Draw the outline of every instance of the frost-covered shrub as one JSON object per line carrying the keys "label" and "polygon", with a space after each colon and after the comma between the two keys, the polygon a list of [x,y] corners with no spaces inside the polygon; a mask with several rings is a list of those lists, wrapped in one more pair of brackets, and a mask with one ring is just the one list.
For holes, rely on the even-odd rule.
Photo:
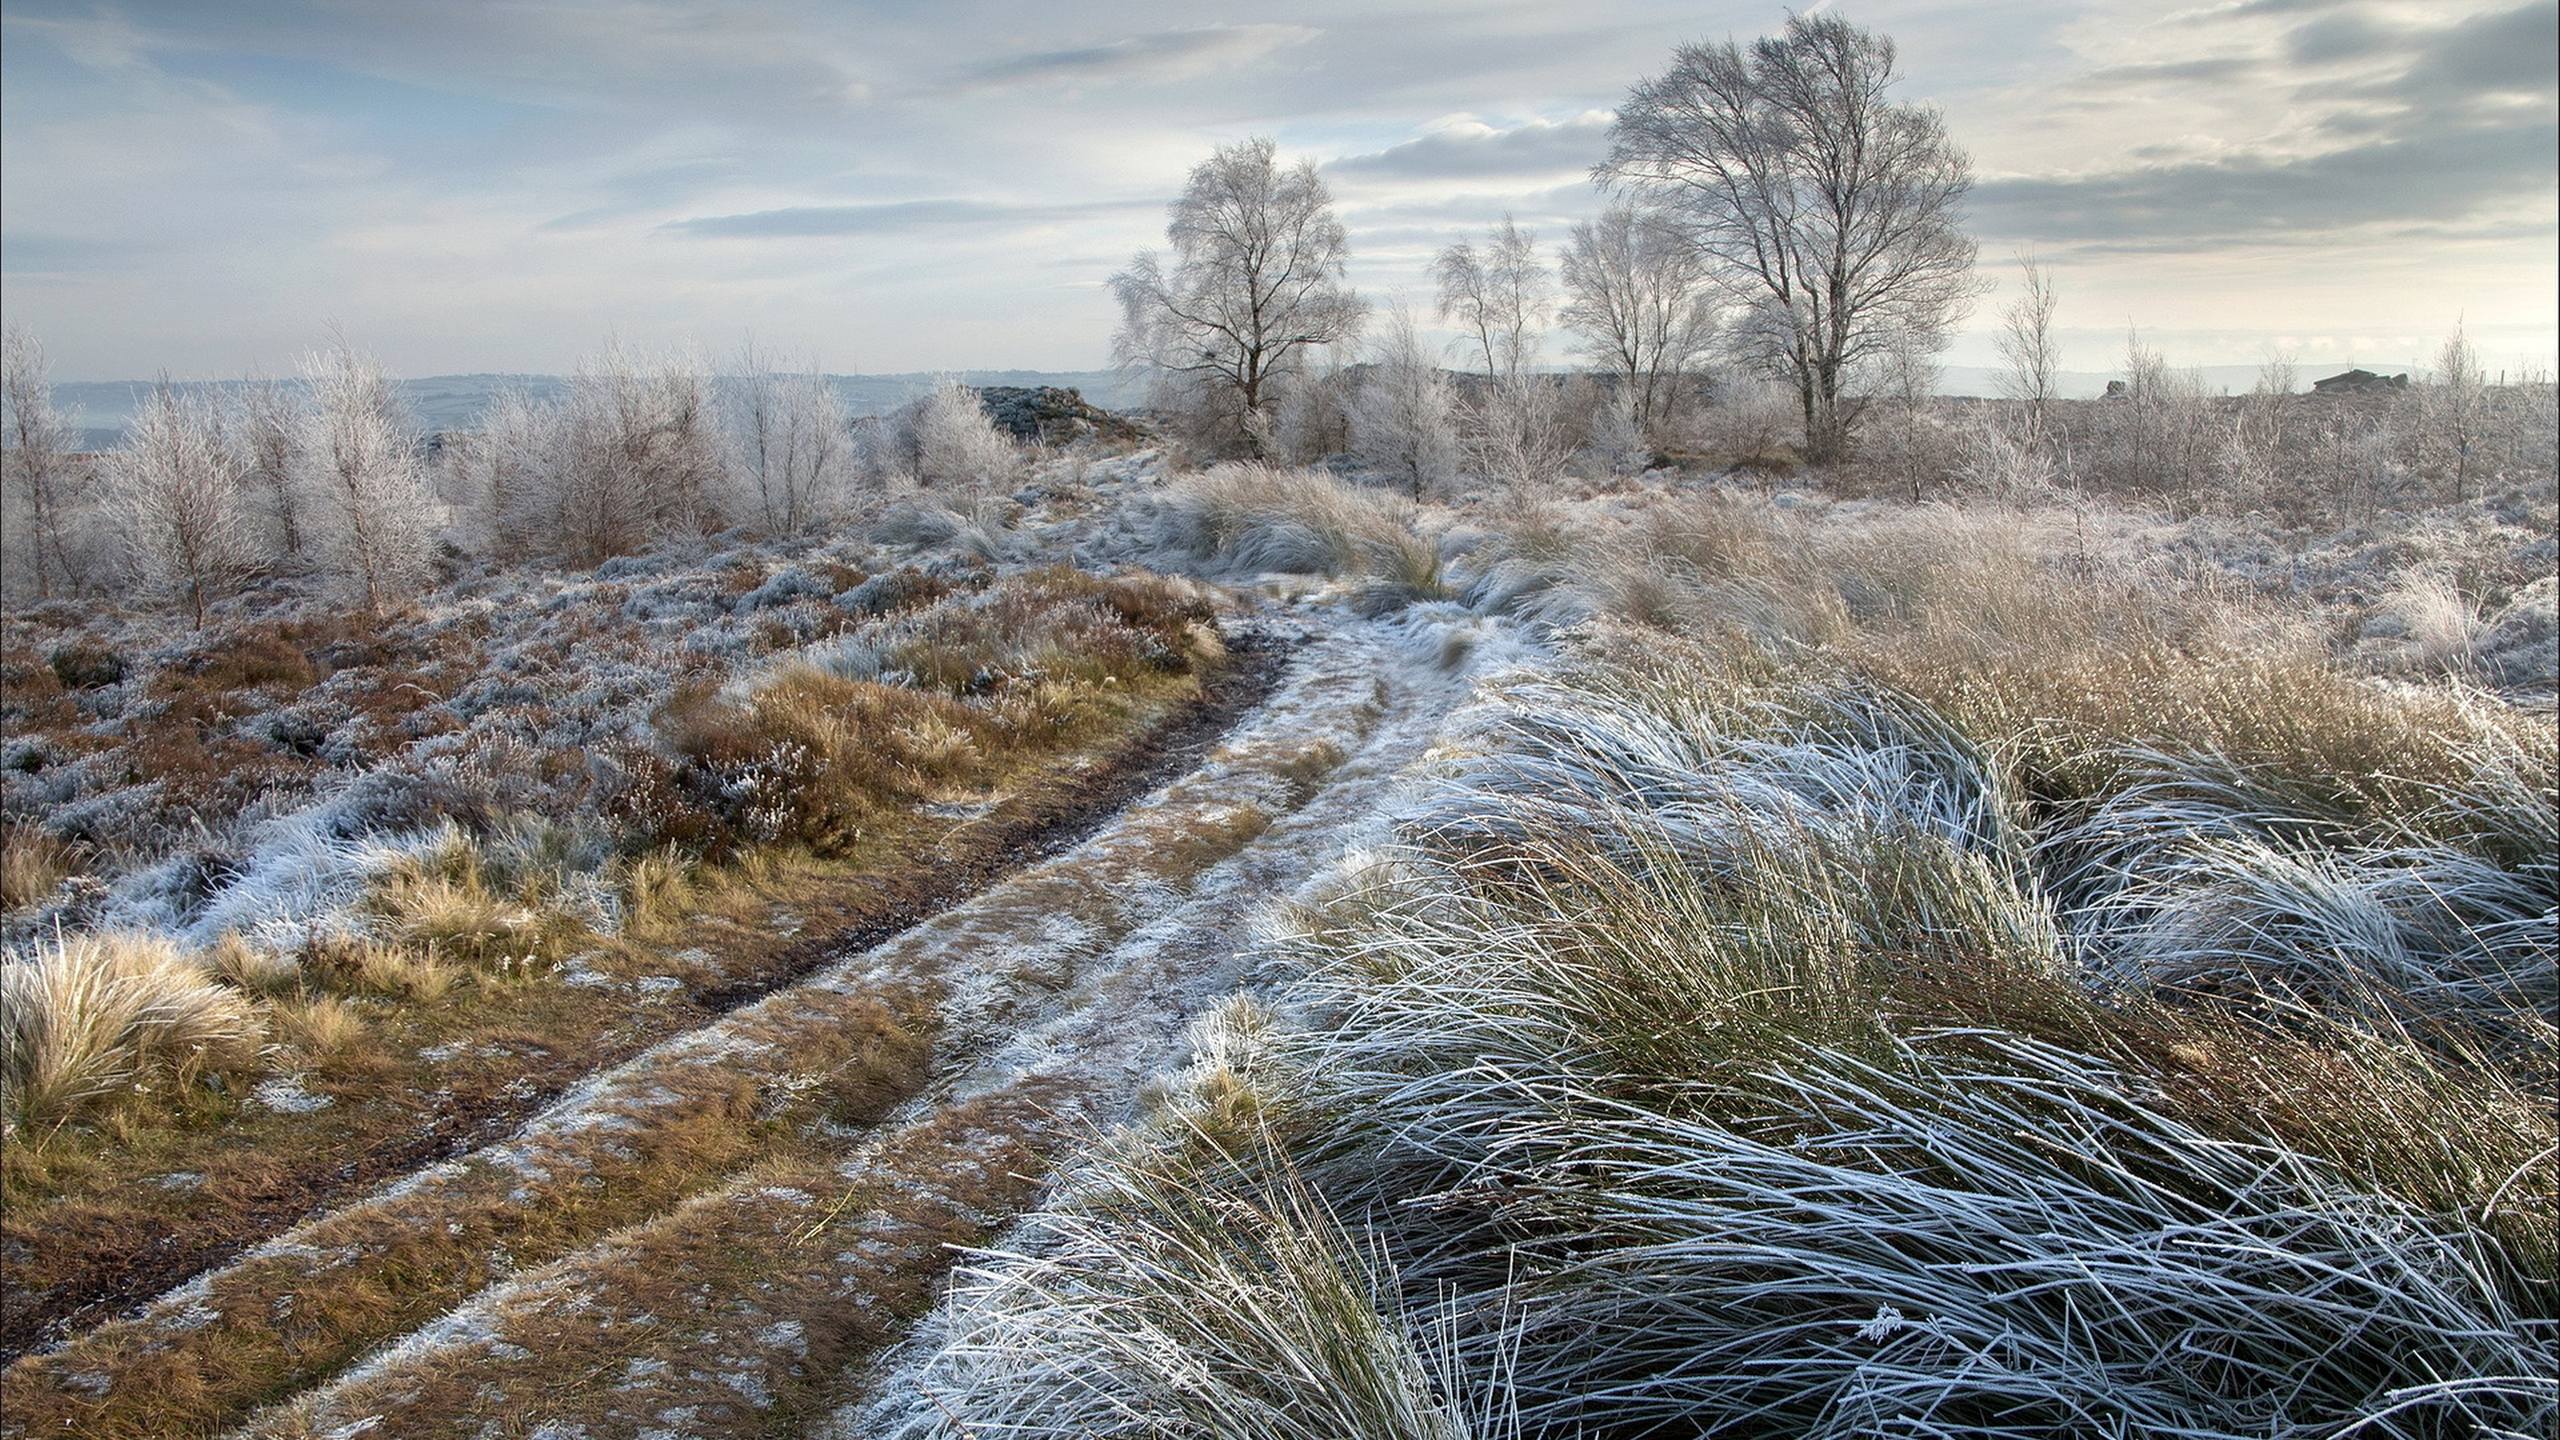
{"label": "frost-covered shrub", "polygon": [[108,460],[108,482],[134,570],[153,588],[188,606],[200,627],[208,601],[234,587],[258,565],[257,534],[241,504],[243,476],[236,457],[223,439],[220,416],[206,400],[163,384],[146,397],[123,444]]}
{"label": "frost-covered shrub", "polygon": [[736,496],[729,509],[775,533],[795,533],[835,517],[847,503],[857,459],[849,419],[840,397],[821,373],[777,374],[765,369],[750,349],[727,386],[728,433],[734,452],[729,471]]}
{"label": "frost-covered shrub", "polygon": [[721,522],[729,456],[711,386],[698,363],[677,354],[646,362],[614,345],[580,365],[564,401],[546,407],[521,396],[503,396],[463,452],[486,529],[500,550],[555,555],[574,564],[593,567],[661,539],[701,535]]}
{"label": "frost-covered shrub", "polygon": [[996,428],[976,390],[946,376],[924,395],[877,421],[863,432],[863,464],[876,484],[904,478],[932,490],[968,495],[1006,489],[1018,477],[1022,464],[1021,451],[1011,438]]}
{"label": "frost-covered shrub", "polygon": [[1414,329],[1410,317],[1399,311],[1374,361],[1362,375],[1348,410],[1351,449],[1364,465],[1386,476],[1417,500],[1452,487],[1458,474],[1459,444],[1455,398],[1448,379]]}

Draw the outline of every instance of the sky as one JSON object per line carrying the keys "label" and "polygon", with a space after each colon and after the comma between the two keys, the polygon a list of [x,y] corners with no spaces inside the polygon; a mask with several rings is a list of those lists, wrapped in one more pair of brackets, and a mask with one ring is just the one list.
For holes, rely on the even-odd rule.
{"label": "sky", "polygon": [[[1115,317],[1107,277],[1162,237],[1165,204],[1211,147],[1258,134],[1320,164],[1351,235],[1353,284],[1429,319],[1431,255],[1510,213],[1552,250],[1603,202],[1586,173],[1605,152],[1611,107],[1685,43],[1754,37],[1784,24],[1781,6],[1713,0],[1436,5],[1384,0],[1299,5],[779,0],[711,7],[662,0],[0,3],[0,313],[43,338],[60,380],[282,373],[336,328],[399,374],[565,371],[606,341],[727,353],[741,341],[836,372],[1104,367]],[[2238,365],[2287,351],[2305,368],[2422,366],[2459,322],[2494,369],[2553,367],[2560,239],[2554,0],[2214,0],[2210,3],[1840,0],[1838,12],[1897,41],[1904,99],[1939,106],[1978,175],[1969,207],[1987,289],[1946,361],[1990,364],[1990,326],[2015,289],[2014,255],[2032,251],[2058,284],[2064,367],[2111,369],[2132,326],[2176,365]]]}

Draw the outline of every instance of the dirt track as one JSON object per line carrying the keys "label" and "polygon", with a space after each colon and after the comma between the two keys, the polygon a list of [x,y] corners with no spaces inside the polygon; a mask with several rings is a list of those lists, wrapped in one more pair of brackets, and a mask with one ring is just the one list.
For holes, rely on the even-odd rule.
{"label": "dirt track", "polygon": [[[1247,983],[1252,918],[1372,826],[1390,789],[1509,639],[1474,620],[1414,615],[1392,622],[1333,622],[1304,639],[1263,698],[1210,749],[1204,736],[1165,752],[1181,773],[1134,804],[1085,804],[989,873],[954,872],[963,898],[909,928],[835,936],[717,1018],[585,1078],[515,1131],[339,1204],[149,1304],[12,1368],[9,1433],[139,1434],[161,1376],[212,1377],[196,1413],[245,1434],[642,1436],[865,1432],[858,1415],[903,1409],[897,1343],[935,1303],[956,1246],[990,1240],[1091,1137],[1136,1104],[1148,1078],[1180,1060],[1180,1035],[1191,1017]],[[492,1278],[429,1313],[384,1313],[363,1346],[296,1343],[295,1309],[363,1290],[388,1267],[415,1264],[417,1237],[462,1237],[492,1252],[471,1273]],[[645,1218],[580,1235],[573,1219],[602,1196]],[[506,1247],[567,1235],[546,1262],[517,1268]],[[716,1167],[666,1166],[664,1156],[708,1154]]]}

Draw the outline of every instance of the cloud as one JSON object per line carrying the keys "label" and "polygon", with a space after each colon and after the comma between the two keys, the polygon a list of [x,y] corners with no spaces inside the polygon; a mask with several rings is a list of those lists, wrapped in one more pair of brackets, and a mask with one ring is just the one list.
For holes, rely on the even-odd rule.
{"label": "cloud", "polygon": [[686,218],[658,226],[658,230],[696,237],[758,239],[836,237],[901,233],[941,227],[1028,226],[1087,216],[1156,209],[1159,201],[1119,200],[1056,204],[1035,204],[956,198],[777,208],[754,212]]}
{"label": "cloud", "polygon": [[1987,235],[2059,243],[2086,242],[2119,249],[2202,250],[2239,241],[2329,242],[2345,231],[2375,227],[2413,232],[2496,215],[2519,201],[2551,192],[2554,127],[2547,118],[2500,125],[2442,125],[2427,129],[2386,131],[2370,142],[2297,158],[2252,154],[2078,176],[2001,178],[1981,183],[1973,194],[1974,213]]}
{"label": "cloud", "polygon": [[62,275],[113,271],[127,268],[147,248],[129,241],[41,232],[10,231],[0,234],[0,268],[13,275]]}
{"label": "cloud", "polygon": [[2181,60],[2134,62],[2107,66],[2087,73],[2073,83],[2080,89],[2140,90],[2170,84],[2224,83],[2261,72],[2262,62],[2251,56],[2213,56]]}
{"label": "cloud", "polygon": [[2548,98],[2560,87],[2560,10],[2546,0],[2531,0],[2526,4],[2505,11],[2473,16],[2432,32],[2421,41],[2415,58],[2397,77],[2377,88],[2381,96],[2412,106],[2467,103],[2488,95],[2525,95]]}
{"label": "cloud", "polygon": [[1418,138],[1379,151],[1337,159],[1325,167],[1330,174],[1395,179],[1467,179],[1514,176],[1529,177],[1584,171],[1605,157],[1610,114],[1594,110],[1560,122],[1536,120],[1505,130],[1467,117],[1447,123]]}
{"label": "cloud", "polygon": [[1155,32],[1128,37],[1108,44],[1033,53],[983,66],[966,77],[969,83],[990,87],[1056,83],[1077,86],[1102,81],[1160,81],[1187,78],[1260,59],[1279,50],[1308,42],[1323,32],[1295,24],[1258,23]]}

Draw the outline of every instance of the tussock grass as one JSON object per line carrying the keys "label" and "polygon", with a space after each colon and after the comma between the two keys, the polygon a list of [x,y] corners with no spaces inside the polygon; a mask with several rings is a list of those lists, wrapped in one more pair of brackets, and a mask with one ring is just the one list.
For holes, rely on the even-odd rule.
{"label": "tussock grass", "polygon": [[208,1072],[246,1069],[254,1065],[264,1036],[259,1018],[246,998],[212,981],[199,963],[164,938],[135,933],[109,932],[55,937],[0,958],[0,1110],[14,1130],[65,1120],[120,1096],[177,1091]]}
{"label": "tussock grass", "polygon": [[[2560,1324],[2552,1319],[2560,1168],[2550,1056],[2551,797],[2547,744],[2463,699],[2391,697],[2329,717],[2317,689],[2285,718],[2238,713],[2283,698],[2243,645],[2187,651],[2200,676],[2158,675],[2158,694],[2101,689],[2079,713],[2038,714],[2034,636],[1942,627],[1926,584],[1895,584],[1870,620],[1910,686],[1879,686],[1876,656],[1787,667],[1750,636],[1699,646],[1601,629],[1586,638],[1605,663],[1500,689],[1383,850],[1287,915],[1276,941],[1296,1017],[1242,1062],[1203,1053],[1195,1134],[1268,1136],[1253,1164],[1201,1165],[1196,1135],[1144,1136],[964,1292],[945,1365],[966,1374],[954,1433],[1086,1434],[1093,1409],[1160,1383],[1108,1344],[1138,1335],[1137,1356],[1295,1354],[1297,1310],[1227,1303],[1273,1278],[1328,1293],[1263,1252],[1293,1221],[1254,1207],[1302,1187],[1390,1295],[1369,1308],[1434,1346],[1433,1401],[1498,1392],[1526,1432],[2200,1436],[2547,1432],[2560,1418]],[[1226,1217],[1208,1260],[1152,1261],[1183,1208]],[[2418,736],[2395,769],[2339,774],[2386,735]],[[1991,683],[1956,705],[1916,657]],[[1211,1333],[1124,1329],[1159,1309]]]}
{"label": "tussock grass", "polygon": [[1233,575],[1286,574],[1355,578],[1370,582],[1372,607],[1382,609],[1413,600],[1447,596],[1437,538],[1424,532],[1420,507],[1393,493],[1354,486],[1321,471],[1230,463],[1177,481],[1161,495],[1153,518],[1155,544],[1168,554]]}
{"label": "tussock grass", "polygon": [[35,907],[58,893],[64,881],[82,873],[78,852],[62,841],[31,827],[13,826],[0,831],[0,914]]}
{"label": "tussock grass", "polygon": [[955,1307],[965,1319],[923,1387],[937,1411],[968,1416],[968,1432],[1023,1435],[1163,1434],[1232,1437],[1236,1440],[1465,1440],[1483,1433],[1461,1397],[1444,1393],[1449,1376],[1403,1309],[1392,1273],[1275,1157],[1231,1158],[1197,1135],[1190,1155],[1125,1155],[1096,1165],[1067,1200],[1036,1217],[1036,1257],[1007,1256],[963,1268],[955,1279]]}
{"label": "tussock grass", "polygon": [[304,1055],[316,1059],[349,1052],[367,1033],[363,1015],[338,996],[320,994],[276,1001],[270,1012],[278,1040]]}

